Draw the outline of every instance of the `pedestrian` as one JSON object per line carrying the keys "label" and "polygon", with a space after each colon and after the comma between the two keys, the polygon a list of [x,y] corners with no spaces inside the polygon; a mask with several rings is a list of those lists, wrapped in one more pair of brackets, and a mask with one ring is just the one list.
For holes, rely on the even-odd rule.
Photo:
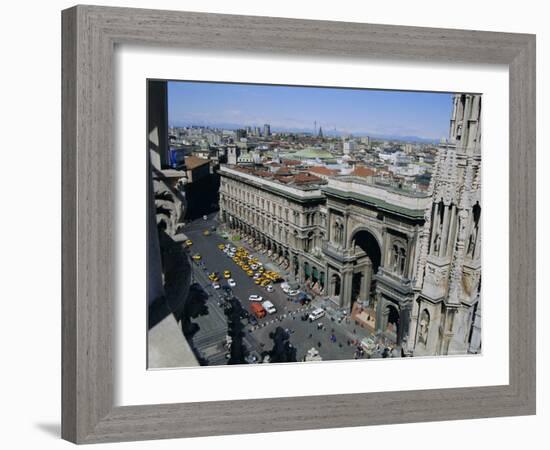
{"label": "pedestrian", "polygon": [[312,338],[312,334],[310,333],[308,338],[311,339]]}
{"label": "pedestrian", "polygon": [[317,344],[319,348],[321,347],[321,343],[320,340]]}

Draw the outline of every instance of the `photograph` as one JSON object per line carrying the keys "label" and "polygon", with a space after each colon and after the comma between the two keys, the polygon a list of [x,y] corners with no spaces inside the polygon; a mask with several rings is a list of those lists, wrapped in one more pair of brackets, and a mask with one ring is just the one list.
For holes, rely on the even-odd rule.
{"label": "photograph", "polygon": [[148,127],[147,136],[149,179],[148,208],[148,368],[232,365],[481,354],[481,94],[160,80],[147,80]]}

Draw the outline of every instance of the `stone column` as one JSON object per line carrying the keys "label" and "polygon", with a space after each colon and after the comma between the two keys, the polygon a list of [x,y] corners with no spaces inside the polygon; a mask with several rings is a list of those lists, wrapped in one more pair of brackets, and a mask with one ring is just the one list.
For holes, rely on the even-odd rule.
{"label": "stone column", "polygon": [[405,344],[408,343],[410,331],[411,313],[411,305],[407,304],[400,307],[399,314],[399,323],[397,337],[397,345],[403,345],[403,340],[405,340]]}
{"label": "stone column", "polygon": [[448,208],[450,208],[450,221],[448,229],[449,229],[446,246],[445,256],[449,256],[451,254],[454,242],[453,243],[453,239],[455,234],[454,231],[456,227],[456,205],[452,205]]}
{"label": "stone column", "polygon": [[436,242],[436,237],[439,231],[440,225],[440,215],[439,211],[440,203],[435,203],[434,214],[433,227],[432,229],[430,247],[430,254],[435,254],[434,249]]}
{"label": "stone column", "polygon": [[363,276],[361,280],[360,295],[360,300],[367,300],[369,296],[372,279],[372,263],[369,258],[367,262],[363,271]]}
{"label": "stone column", "polygon": [[386,330],[387,326],[389,311],[386,307],[386,301],[383,301],[382,297],[377,293],[378,300],[377,298],[376,319],[376,328],[377,332],[382,332]]}
{"label": "stone column", "polygon": [[444,208],[443,224],[441,234],[441,243],[439,251],[439,256],[445,256],[447,249],[447,242],[449,230],[449,212],[450,206],[445,205]]}
{"label": "stone column", "polygon": [[418,320],[418,314],[421,309],[419,306],[418,302],[414,301],[411,308],[410,317],[409,329],[406,348],[405,347],[405,352],[410,355],[413,355],[416,343],[417,336]]}
{"label": "stone column", "polygon": [[345,268],[341,274],[341,292],[340,299],[341,297],[340,306],[345,309],[349,309],[351,306],[352,286],[353,272],[353,268]]}
{"label": "stone column", "polygon": [[349,215],[346,211],[344,214],[344,221],[343,219],[344,224],[342,240],[342,248],[347,249],[348,235],[348,229]]}
{"label": "stone column", "polygon": [[304,262],[303,258],[298,257],[299,267],[298,275],[298,279],[299,283],[305,283],[304,266]]}

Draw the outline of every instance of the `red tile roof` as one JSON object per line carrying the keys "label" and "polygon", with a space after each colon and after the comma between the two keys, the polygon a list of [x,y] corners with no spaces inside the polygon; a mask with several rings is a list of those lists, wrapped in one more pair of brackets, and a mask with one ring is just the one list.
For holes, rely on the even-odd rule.
{"label": "red tile roof", "polygon": [[351,174],[353,176],[365,177],[374,176],[376,175],[376,171],[373,170],[367,167],[361,166],[357,166]]}
{"label": "red tile roof", "polygon": [[301,164],[301,161],[296,160],[292,160],[288,159],[290,160],[283,160],[282,163],[283,164],[287,166],[296,166]]}
{"label": "red tile roof", "polygon": [[301,172],[294,175],[294,179],[293,181],[297,184],[319,183],[324,180],[319,177],[318,177],[307,172]]}
{"label": "red tile roof", "polygon": [[335,169],[330,169],[324,166],[313,166],[315,167],[311,167],[307,170],[311,173],[319,174],[321,175],[332,176],[336,175],[340,172],[339,171]]}

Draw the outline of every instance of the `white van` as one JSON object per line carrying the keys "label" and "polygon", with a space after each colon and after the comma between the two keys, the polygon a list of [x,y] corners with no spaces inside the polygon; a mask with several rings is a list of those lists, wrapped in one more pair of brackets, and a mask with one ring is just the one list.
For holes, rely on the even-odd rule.
{"label": "white van", "polygon": [[308,317],[309,321],[312,322],[324,316],[325,314],[325,310],[321,309],[323,308],[318,307],[311,312]]}
{"label": "white van", "polygon": [[268,300],[267,300],[262,303],[263,308],[270,314],[273,314],[277,312],[277,311],[273,303]]}

